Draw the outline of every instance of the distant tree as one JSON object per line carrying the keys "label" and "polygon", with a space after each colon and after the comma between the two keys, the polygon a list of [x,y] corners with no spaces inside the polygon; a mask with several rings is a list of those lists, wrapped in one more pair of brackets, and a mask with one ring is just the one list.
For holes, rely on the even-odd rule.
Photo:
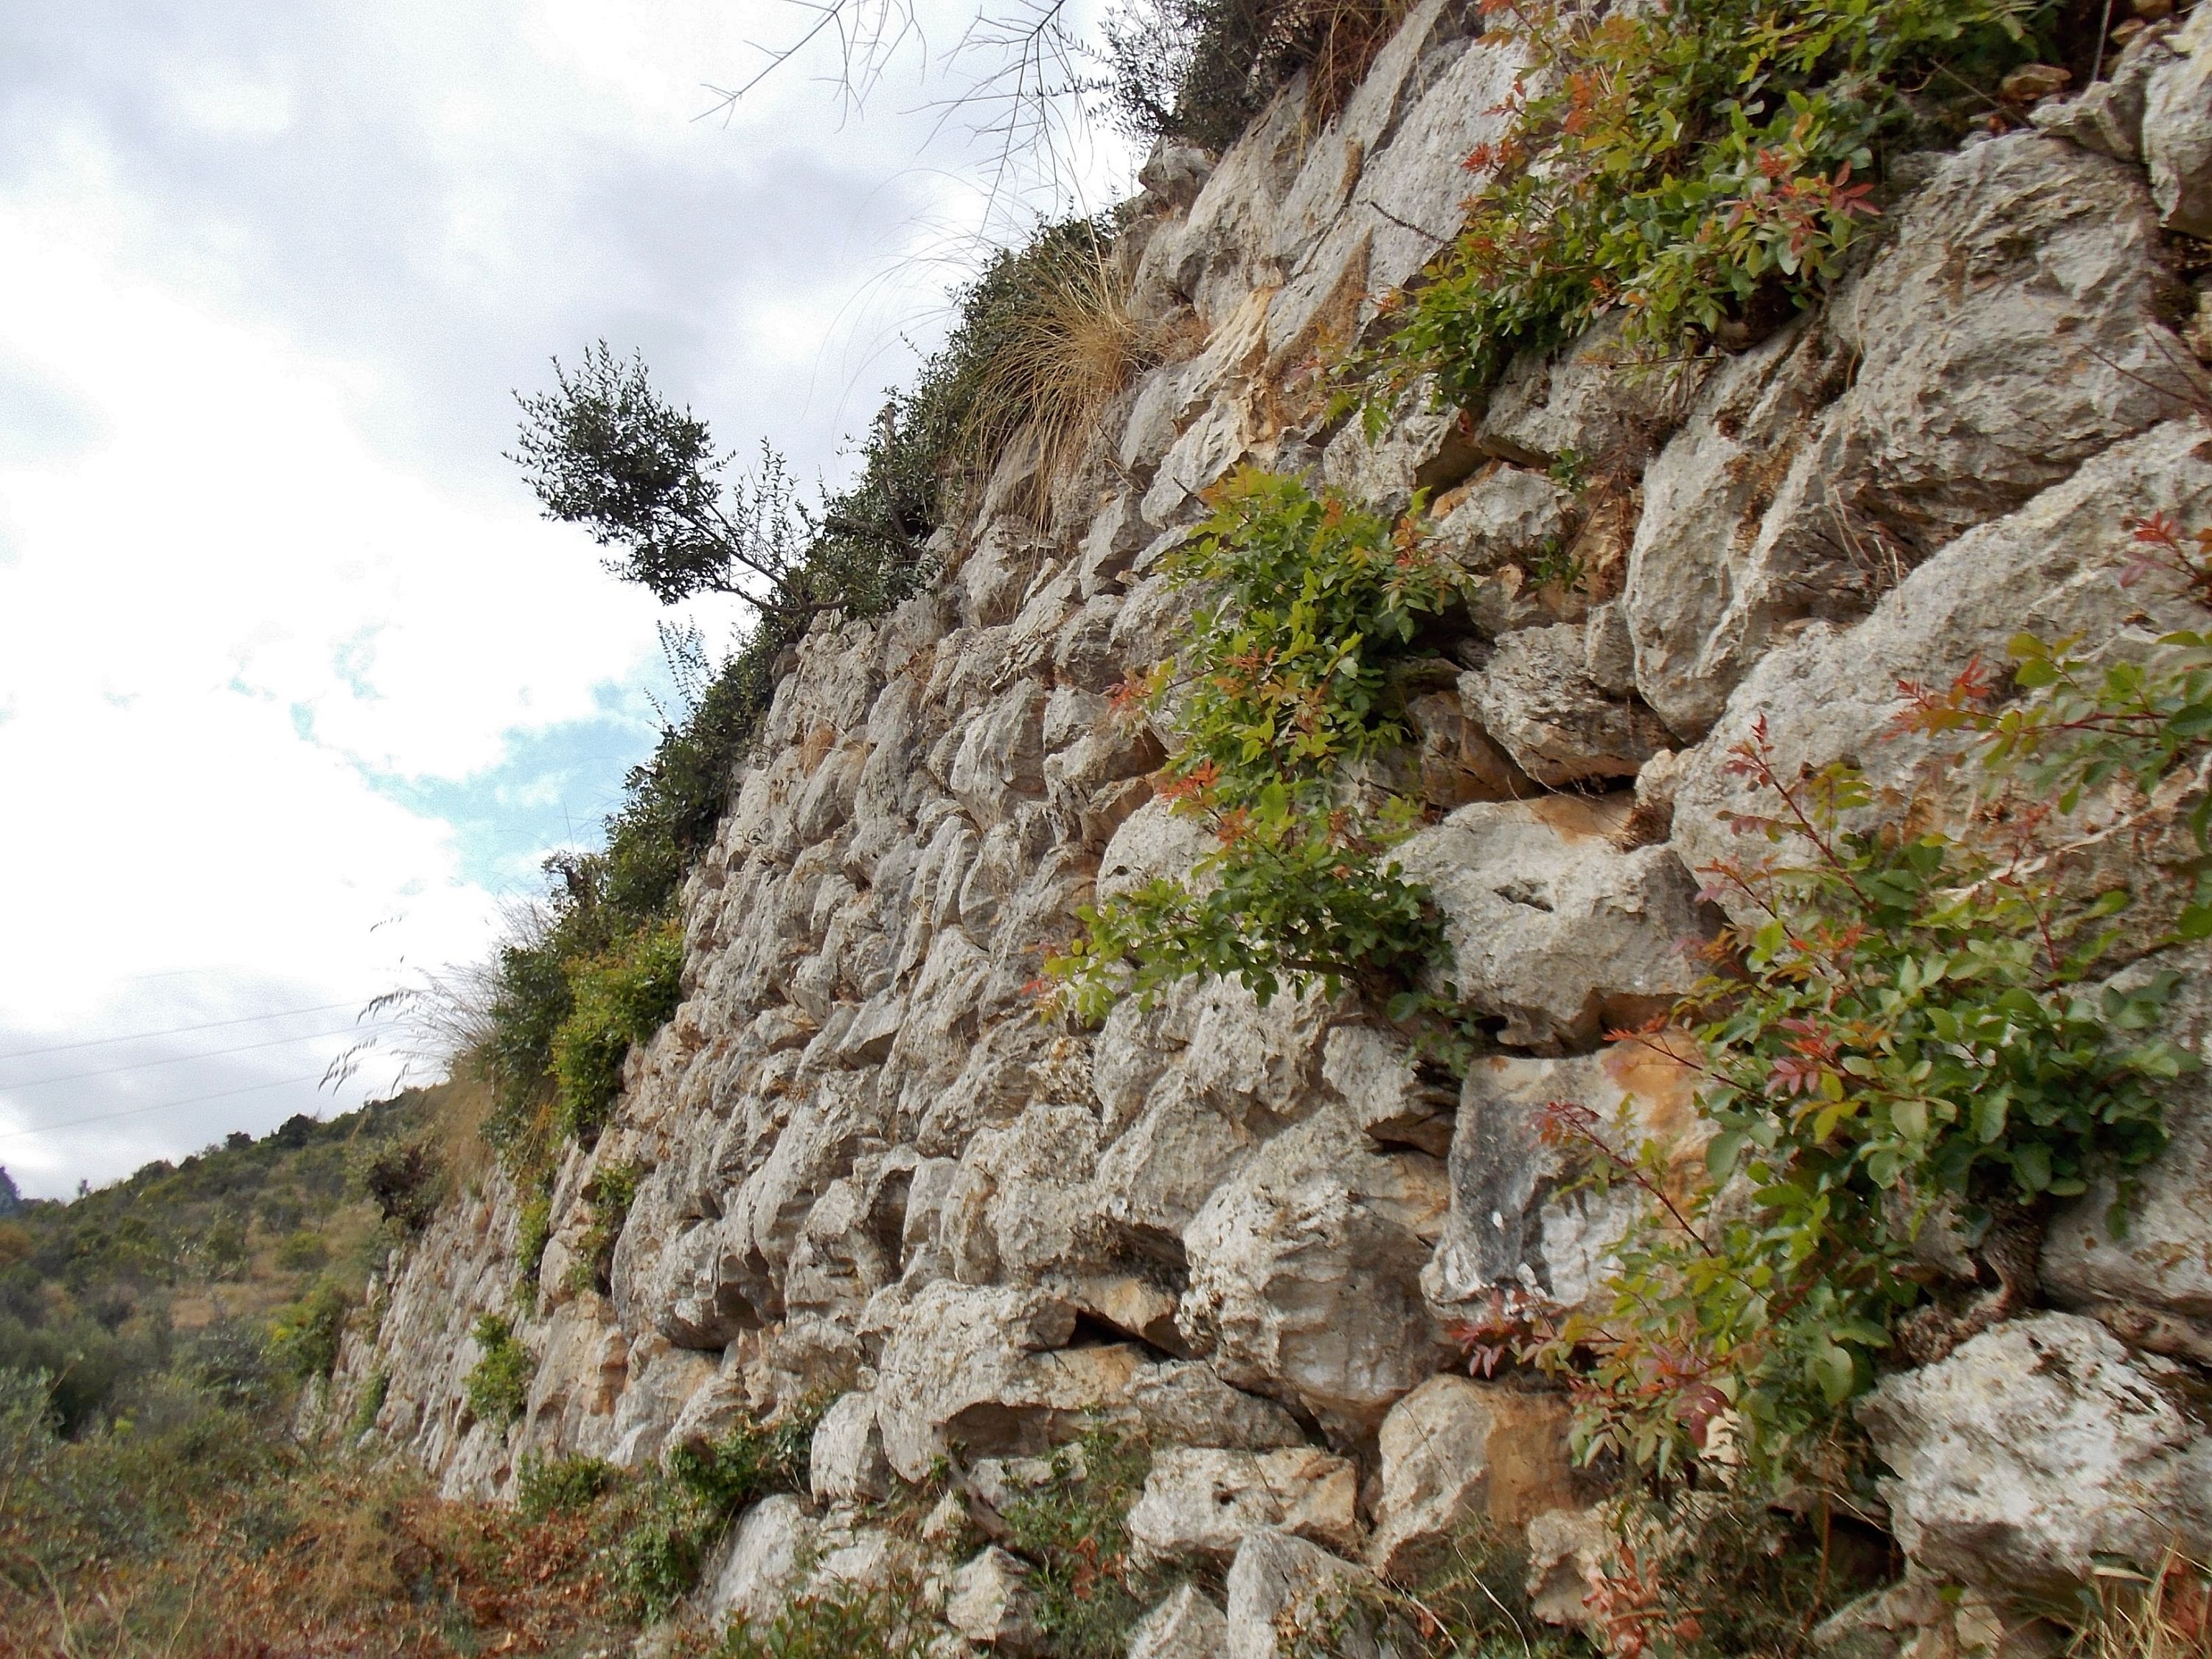
{"label": "distant tree", "polygon": [[601,546],[621,550],[606,565],[617,576],[643,585],[665,605],[710,592],[740,597],[764,613],[795,623],[840,605],[837,595],[817,591],[805,561],[811,530],[781,459],[763,443],[758,474],[725,479],[732,458],[717,451],[708,423],[663,398],[652,385],[641,358],[618,359],[604,341],[588,348],[573,371],[555,360],[556,391],[518,398],[525,415],[515,455],[549,519],[582,526]]}
{"label": "distant tree", "polygon": [[20,1208],[21,1201],[19,1188],[3,1165],[0,1167],[0,1218],[12,1215]]}
{"label": "distant tree", "polygon": [[223,1144],[225,1150],[240,1151],[250,1148],[253,1144],[254,1138],[251,1133],[242,1131],[233,1131],[226,1134]]}

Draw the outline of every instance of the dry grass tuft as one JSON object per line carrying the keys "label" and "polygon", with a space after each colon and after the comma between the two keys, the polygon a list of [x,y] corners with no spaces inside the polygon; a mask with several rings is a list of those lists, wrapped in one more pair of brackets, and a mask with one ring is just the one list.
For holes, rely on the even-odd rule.
{"label": "dry grass tuft", "polygon": [[1296,0],[1283,9],[1285,26],[1296,27],[1299,37],[1291,45],[1308,71],[1305,116],[1309,130],[1317,131],[1340,114],[1412,7],[1409,0]]}
{"label": "dry grass tuft", "polygon": [[1032,444],[1037,459],[1025,507],[1042,507],[1054,479],[1079,463],[1107,405],[1145,370],[1164,360],[1172,344],[1164,327],[1133,317],[1128,307],[1131,278],[1104,236],[1085,233],[1048,234],[1022,252],[994,325],[966,422],[966,447],[988,467],[1011,444]]}
{"label": "dry grass tuft", "polygon": [[2212,1570],[2176,1551],[2170,1551],[2153,1577],[2114,1572],[2100,1574],[2100,1617],[2082,1630],[2070,1650],[2075,1659],[2212,1659]]}

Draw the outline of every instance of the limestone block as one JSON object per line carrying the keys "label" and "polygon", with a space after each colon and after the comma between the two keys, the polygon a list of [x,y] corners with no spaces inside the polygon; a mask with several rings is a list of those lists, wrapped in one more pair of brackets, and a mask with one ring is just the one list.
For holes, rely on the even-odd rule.
{"label": "limestone block", "polygon": [[1426,383],[1407,391],[1382,432],[1370,441],[1362,420],[1348,421],[1322,451],[1322,472],[1326,484],[1368,509],[1394,518],[1407,512],[1417,490],[1432,495],[1455,483],[1473,471],[1480,458],[1472,442],[1472,426],[1462,410],[1440,404]]}
{"label": "limestone block", "polygon": [[1373,1426],[1395,1401],[1450,1358],[1443,1338],[1422,1304],[1418,1279],[1447,1204],[1440,1165],[1418,1152],[1376,1154],[1342,1109],[1327,1109],[1267,1143],[1214,1194],[1184,1233],[1191,1280],[1176,1322],[1194,1352],[1207,1356],[1226,1382],[1296,1399],[1325,1418],[1360,1427]]}
{"label": "limestone block", "polygon": [[1136,889],[1158,878],[1182,879],[1199,860],[1218,848],[1216,838],[1199,819],[1174,812],[1167,801],[1155,799],[1139,808],[1118,828],[1102,856],[1096,889],[1099,902]]}
{"label": "limestone block", "polygon": [[1565,547],[1572,529],[1573,497],[1540,471],[1495,463],[1437,500],[1428,539],[1430,549],[1465,572],[1468,610],[1476,629],[1487,635],[1570,619],[1582,610],[1581,600],[1552,587],[1538,588],[1528,574],[1548,550]]}
{"label": "limestone block", "polygon": [[1489,736],[1480,720],[1469,717],[1456,691],[1435,690],[1418,693],[1407,699],[1407,713],[1414,739],[1411,757],[1416,791],[1423,803],[1445,811],[1476,801],[1519,799],[1538,793],[1537,787]]}
{"label": "limestone block", "polygon": [[862,1389],[841,1395],[823,1415],[811,1440],[810,1489],[818,1500],[854,1503],[884,1498],[890,1492],[890,1471],[884,1450],[874,1395]]}
{"label": "limestone block", "polygon": [[1227,1581],[1228,1659],[1287,1659],[1304,1648],[1297,1637],[1328,1631],[1336,1637],[1328,1650],[1340,1659],[1381,1659],[1381,1651],[1354,1599],[1374,1585],[1370,1574],[1315,1544],[1278,1530],[1262,1528],[1248,1534],[1231,1568]]}
{"label": "limestone block", "polygon": [[1153,1562],[1203,1554],[1226,1562],[1235,1555],[1245,1535],[1256,1527],[1276,1528],[1343,1551],[1355,1547],[1358,1536],[1357,1470],[1348,1461],[1305,1446],[1261,1453],[1214,1448],[1170,1448],[1156,1453],[1142,1493],[1127,1517],[1130,1538],[1139,1558]]}
{"label": "limestone block", "polygon": [[1129,1385],[1128,1401],[1154,1445],[1204,1445],[1261,1452],[1304,1443],[1304,1432],[1291,1413],[1273,1401],[1231,1387],[1206,1363],[1174,1360],[1139,1371]]}
{"label": "limestone block", "polygon": [[1322,1073],[1329,1087],[1344,1100],[1364,1133],[1377,1144],[1410,1146],[1440,1158],[1449,1152],[1458,1093],[1425,1073],[1407,1043],[1375,1026],[1351,1025],[1333,1028],[1327,1036]]}
{"label": "limestone block", "polygon": [[1040,1650],[1043,1633],[1036,1621],[1033,1595],[1027,1585],[1028,1570],[1017,1559],[994,1545],[963,1565],[954,1576],[945,1608],[945,1623],[969,1641],[1007,1655],[1028,1655]]}
{"label": "limestone block", "polygon": [[1587,1630],[1595,1623],[1586,1600],[1597,1581],[1615,1564],[1619,1541],[1603,1510],[1592,1507],[1555,1509],[1540,1512],[1531,1519],[1525,1532],[1528,1564],[1525,1589],[1535,1617],[1553,1626]]}
{"label": "limestone block", "polygon": [[787,1594],[801,1577],[817,1529],[795,1496],[778,1493],[753,1506],[740,1521],[710,1592],[708,1612],[716,1626],[740,1617],[757,1621],[770,1621],[780,1610]]}
{"label": "limestone block", "polygon": [[1011,816],[1022,797],[1044,793],[1042,719],[1048,695],[1042,685],[1026,680],[1007,690],[969,722],[948,777],[949,787],[979,826],[987,829]]}
{"label": "limestone block", "polygon": [[1638,368],[1623,341],[1617,313],[1595,322],[1579,338],[1552,354],[1524,354],[1511,362],[1493,391],[1474,441],[1483,453],[1539,468],[1569,453],[1587,464],[1640,464],[1683,419],[1705,371],[1700,362]]}
{"label": "limestone block", "polygon": [[1633,777],[1646,760],[1669,744],[1670,732],[1639,699],[1609,692],[1592,672],[1589,635],[1586,625],[1562,623],[1521,629],[1503,636],[1485,667],[1461,677],[1462,702],[1524,773],[1541,785],[1555,788],[1598,779]]}
{"label": "limestone block", "polygon": [[2212,235],[2212,14],[2192,11],[2171,42],[2172,52],[2150,75],[2142,118],[2142,149],[2162,223],[2197,237]]}
{"label": "limestone block", "polygon": [[2002,665],[2008,640],[2025,630],[2051,640],[2076,635],[2100,653],[2143,654],[2159,635],[2201,623],[2201,615],[2154,581],[2123,589],[2118,579],[2131,554],[2126,520],[2157,509],[2188,525],[2212,518],[2212,459],[2196,422],[2175,420],[2114,447],[2011,514],[1968,532],[1910,574],[1856,627],[1815,626],[1767,654],[1729,700],[1726,718],[1683,761],[1672,817],[1674,844],[1685,865],[1695,870],[1741,852],[1723,817],[1753,804],[1741,779],[1729,773],[1729,752],[1762,720],[1777,767],[1786,777],[1850,755],[1876,787],[1923,799],[1946,781],[1920,775],[1934,746],[1924,738],[1886,736],[1898,710],[1900,678],[1946,684],[1972,659]]}
{"label": "limestone block", "polygon": [[2168,41],[2173,25],[2164,22],[2152,25],[2129,42],[2108,73],[2073,98],[2048,100],[2030,112],[2029,119],[2033,127],[2127,162],[2140,160],[2149,85],[2156,74],[2179,59]]}
{"label": "limestone block", "polygon": [[1430,886],[1442,911],[1455,961],[1447,982],[1472,1011],[1504,1018],[1504,1041],[1523,1045],[1586,1041],[1604,1027],[1631,1024],[1686,993],[1699,976],[1680,945],[1709,936],[1713,928],[1688,874],[1663,847],[1622,851],[1613,840],[1627,817],[1628,804],[1558,795],[1525,802],[1470,804],[1403,843],[1397,855],[1407,875]]}
{"label": "limestone block", "polygon": [[1101,1215],[1141,1237],[1177,1240],[1217,1188],[1257,1146],[1259,1138],[1237,1115],[1207,1101],[1178,1071],[1169,1082],[1154,1088],[1139,1115],[1110,1146],[1099,1159],[1097,1180]]}
{"label": "limestone block", "polygon": [[1229,1632],[1223,1611],[1194,1585],[1186,1583],[1178,1588],[1146,1615],[1131,1632],[1127,1650],[1128,1659],[1227,1659]]}
{"label": "limestone block", "polygon": [[1650,1046],[1623,1042],[1590,1056],[1556,1059],[1490,1055],[1475,1060],[1464,1083],[1449,1160],[1451,1212],[1423,1284],[1434,1305],[1452,1310],[1497,1291],[1531,1291],[1566,1307],[1581,1304],[1598,1291],[1613,1250],[1634,1218],[1637,1200],[1626,1189],[1557,1195],[1553,1188],[1565,1165],[1561,1151],[1543,1143],[1545,1109],[1555,1100],[1586,1106],[1608,1123],[1626,1117],[1625,1136],[1651,1136],[1668,1146],[1680,1179],[1687,1182],[1700,1165],[1709,1128],[1696,1115],[1694,1072]]}
{"label": "limestone block", "polygon": [[1041,1291],[960,1285],[940,1279],[921,1288],[899,1312],[884,1347],[876,1390],[886,1455],[901,1479],[920,1480],[938,1456],[957,1448],[979,1454],[1034,1455],[1081,1432],[1093,1413],[1109,1413],[1124,1405],[1130,1382],[1145,1360],[1142,1350],[1127,1344],[1069,1348],[1077,1312],[1071,1302]]}
{"label": "limestone block", "polygon": [[2212,1437],[2188,1405],[2180,1368],[2155,1356],[2132,1355],[2099,1323],[2053,1311],[2004,1323],[1971,1340],[1939,1364],[1889,1377],[1858,1407],[1876,1453],[1895,1474],[1883,1483],[1897,1538],[1911,1561],[1944,1577],[2015,1596],[2066,1594],[2089,1581],[2099,1557],[2118,1557],[2140,1569],[2154,1567],[2170,1547],[2198,1559],[2212,1541]]}
{"label": "limestone block", "polygon": [[1569,1438],[1571,1408],[1560,1396],[1519,1390],[1451,1374],[1433,1377],[1396,1404],[1383,1421],[1379,1436],[1382,1490],[1367,1562],[1385,1579],[1415,1583],[1425,1570],[1442,1565],[1455,1536],[1471,1524],[1486,1521],[1508,1532],[1522,1530],[1537,1515],[1573,1502],[1575,1494]]}

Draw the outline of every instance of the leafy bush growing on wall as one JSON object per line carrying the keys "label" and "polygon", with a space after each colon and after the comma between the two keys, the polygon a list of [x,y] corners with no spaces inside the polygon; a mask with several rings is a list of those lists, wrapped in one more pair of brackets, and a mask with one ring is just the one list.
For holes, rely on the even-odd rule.
{"label": "leafy bush growing on wall", "polygon": [[1483,0],[1494,30],[1525,50],[1529,64],[1509,106],[1510,133],[1475,148],[1464,164],[1477,181],[1463,231],[1414,287],[1399,296],[1387,339],[1351,362],[1374,422],[1413,379],[1432,373],[1451,400],[1476,399],[1516,351],[1561,346],[1602,313],[1620,316],[1627,343],[1658,357],[1727,336],[1729,328],[1818,301],[1878,215],[1872,198],[1882,149],[1900,137],[1952,137],[1968,115],[1983,113],[2004,70],[2026,59],[2063,8],[2035,0],[1815,0],[1779,8],[1765,0],[1670,0],[1666,5],[1593,9],[1546,0]]}
{"label": "leafy bush growing on wall", "polygon": [[521,1419],[526,1409],[530,1386],[536,1370],[536,1358],[514,1334],[511,1322],[501,1315],[487,1313],[477,1319],[471,1333],[480,1351],[480,1358],[465,1379],[465,1395],[477,1418],[501,1429]]}
{"label": "leafy bush growing on wall", "polygon": [[[1806,777],[1785,774],[1759,723],[1730,761],[1753,799],[1733,824],[1771,850],[1708,868],[1712,888],[1747,898],[1761,919],[1723,941],[1735,971],[1709,980],[1663,1030],[1622,1038],[1662,1048],[1699,1073],[1699,1114],[1711,1130],[1701,1176],[1684,1188],[1670,1147],[1577,1102],[1553,1104],[1548,1134],[1579,1153],[1585,1182],[1641,1188],[1648,1202],[1609,1279],[1610,1305],[1559,1318],[1500,1301],[1491,1322],[1468,1333],[1487,1364],[1511,1348],[1569,1377],[1580,1396],[1582,1442],[1667,1473],[1694,1456],[1725,1413],[1741,1450],[1769,1475],[1814,1462],[1846,1425],[1840,1408],[1873,1383],[1880,1366],[1933,1360],[2033,1296],[2034,1255],[2050,1206],[2109,1178],[2118,1194],[2106,1224],[2124,1231],[2136,1173],[2163,1148],[2162,1085],[2197,1062],[2154,1032],[2175,975],[2112,982],[2113,952],[2212,934],[2202,873],[2169,938],[2144,938],[2119,921],[2132,895],[2069,891],[2063,846],[2069,817],[2087,801],[2140,811],[2169,777],[2212,744],[2212,637],[2188,630],[2164,636],[2153,659],[2090,664],[2069,641],[2015,638],[2011,696],[1975,661],[1943,689],[1905,684],[1899,729],[1967,737],[1970,754],[1939,757],[1948,767],[1979,763],[1989,787],[1960,823],[1863,826],[1875,795],[1861,772],[1840,762]],[[2212,541],[2154,517],[2133,526],[2139,556],[2124,580],[2166,580],[2201,599],[2212,598]],[[1932,1293],[1916,1247],[1937,1227],[1979,1255],[1994,1283],[1964,1307]],[[2200,855],[2212,855],[2212,817],[2199,805],[2188,819]]]}
{"label": "leafy bush growing on wall", "polygon": [[1170,567],[1176,580],[1207,595],[1191,624],[1189,650],[1121,694],[1125,710],[1169,703],[1183,739],[1168,765],[1165,793],[1177,811],[1203,817],[1220,843],[1185,880],[1162,878],[1079,912],[1085,933],[1047,965],[1058,997],[1085,1018],[1097,1018],[1123,994],[1151,1000],[1176,981],[1203,973],[1237,978],[1265,1001],[1285,986],[1356,984],[1412,1011],[1419,973],[1444,952],[1441,927],[1425,890],[1406,879],[1388,852],[1419,820],[1411,803],[1348,782],[1346,769],[1402,743],[1407,735],[1401,671],[1422,626],[1455,598],[1458,577],[1425,547],[1415,517],[1395,525],[1330,493],[1316,498],[1297,480],[1245,468],[1214,489],[1212,515]]}

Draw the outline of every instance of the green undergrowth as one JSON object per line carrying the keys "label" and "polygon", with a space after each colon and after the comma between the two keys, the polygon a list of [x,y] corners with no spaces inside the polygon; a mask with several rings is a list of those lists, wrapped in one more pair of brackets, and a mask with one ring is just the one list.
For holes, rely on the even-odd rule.
{"label": "green undergrowth", "polygon": [[806,1490],[812,1437],[828,1401],[811,1400],[771,1423],[743,1423],[715,1442],[673,1448],[653,1474],[623,1489],[616,1502],[613,1580],[629,1607],[645,1620],[663,1616],[695,1587],[709,1551],[742,1510],[767,1496]]}
{"label": "green undergrowth", "polygon": [[217,1353],[268,1355],[272,1341],[282,1373],[303,1378],[326,1373],[362,1284],[407,1231],[365,1179],[382,1149],[417,1144],[449,1091],[414,1091],[322,1122],[300,1115],[259,1139],[240,1132],[180,1160],[151,1162],[126,1178],[68,1201],[25,1200],[0,1222],[0,1368],[44,1376],[59,1431],[83,1434],[128,1411],[135,1393],[179,1366],[193,1367]]}
{"label": "green undergrowth", "polygon": [[1352,984],[1410,1006],[1420,975],[1445,950],[1433,903],[1398,867],[1389,849],[1420,822],[1418,805],[1352,776],[1407,740],[1405,670],[1417,659],[1422,630],[1455,602],[1460,578],[1425,545],[1417,514],[1395,525],[1329,492],[1316,497],[1297,480],[1246,468],[1214,489],[1212,515],[1170,566],[1174,579],[1200,597],[1188,650],[1118,694],[1125,718],[1164,705],[1182,733],[1163,791],[1178,812],[1203,821],[1219,843],[1187,878],[1158,878],[1079,913],[1084,932],[1046,965],[1054,1003],[1094,1020],[1125,994],[1149,1002],[1177,981],[1206,973],[1239,980],[1265,1002],[1283,988]]}
{"label": "green undergrowth", "polygon": [[536,1370],[536,1358],[515,1334],[511,1322],[501,1315],[489,1313],[481,1316],[471,1328],[471,1336],[479,1351],[479,1358],[465,1379],[465,1393],[471,1408],[477,1418],[502,1430],[521,1419],[526,1410],[530,1387]]}
{"label": "green undergrowth", "polygon": [[1530,67],[1507,106],[1507,134],[1475,148],[1465,164],[1476,182],[1459,237],[1401,296],[1382,343],[1350,360],[1347,374],[1377,423],[1406,385],[1431,374],[1451,402],[1475,402],[1515,352],[1564,345],[1601,315],[1619,317],[1627,349],[1653,361],[1701,351],[1822,299],[1878,219],[1881,158],[1895,147],[1953,143],[1969,121],[1987,119],[2005,71],[2033,58],[2065,9],[2028,0],[1683,0],[1600,10],[1547,0],[1485,0],[1485,19],[1527,52]]}

